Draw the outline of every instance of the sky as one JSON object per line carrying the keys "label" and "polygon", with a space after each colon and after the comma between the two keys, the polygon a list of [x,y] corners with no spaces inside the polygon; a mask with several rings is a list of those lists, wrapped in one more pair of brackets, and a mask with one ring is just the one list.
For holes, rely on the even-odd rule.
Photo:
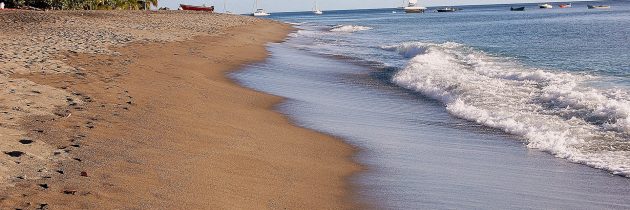
{"label": "sky", "polygon": [[[224,1],[227,6],[227,10],[232,12],[241,14],[253,12],[254,0],[162,0],[158,3],[160,7],[168,7],[171,9],[177,9],[180,3],[185,4],[215,6],[216,12],[223,12]],[[392,8],[401,6],[404,0],[317,0],[320,9],[325,10],[357,9],[378,8]],[[314,5],[315,0],[259,0],[258,7],[266,10],[271,13],[276,12],[303,11],[311,11]],[[541,2],[545,0],[420,0],[419,3],[423,6],[469,5],[494,4],[523,3],[528,3]],[[551,0],[552,3],[559,0]]]}

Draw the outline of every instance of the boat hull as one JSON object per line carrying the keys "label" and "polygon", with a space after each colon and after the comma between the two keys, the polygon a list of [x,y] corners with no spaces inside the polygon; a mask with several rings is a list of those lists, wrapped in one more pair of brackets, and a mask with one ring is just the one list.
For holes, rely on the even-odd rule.
{"label": "boat hull", "polygon": [[442,9],[438,9],[435,11],[440,12],[453,12],[457,11],[457,9],[451,8],[446,8]]}
{"label": "boat hull", "polygon": [[182,10],[197,11],[214,12],[214,6],[207,7],[201,6],[188,5],[180,4],[180,8],[181,6]]}
{"label": "boat hull", "polygon": [[525,9],[525,7],[522,7],[514,8],[513,7],[509,9],[512,11],[524,11]]}
{"label": "boat hull", "polygon": [[419,7],[405,7],[404,10],[406,13],[423,13],[426,9],[427,8]]}
{"label": "boat hull", "polygon": [[611,6],[603,5],[596,6],[592,5],[587,5],[588,9],[609,9],[610,7]]}

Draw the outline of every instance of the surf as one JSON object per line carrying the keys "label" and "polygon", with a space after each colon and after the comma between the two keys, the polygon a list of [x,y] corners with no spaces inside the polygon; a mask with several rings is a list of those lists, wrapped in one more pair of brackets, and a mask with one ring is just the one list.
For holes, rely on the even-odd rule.
{"label": "surf", "polygon": [[625,89],[612,87],[606,88],[589,86],[592,81],[603,80],[597,76],[528,67],[513,59],[497,56],[454,42],[435,43],[425,42],[406,42],[396,45],[382,46],[381,49],[397,53],[405,58],[409,59],[406,65],[392,77],[392,81],[400,86],[420,93],[443,103],[449,113],[455,116],[506,132],[523,138],[528,148],[539,149],[570,161],[609,171],[614,174],[630,178],[630,92]]}
{"label": "surf", "polygon": [[333,32],[338,32],[351,33],[360,31],[364,31],[373,29],[373,28],[365,26],[353,25],[338,25],[333,27],[328,31]]}

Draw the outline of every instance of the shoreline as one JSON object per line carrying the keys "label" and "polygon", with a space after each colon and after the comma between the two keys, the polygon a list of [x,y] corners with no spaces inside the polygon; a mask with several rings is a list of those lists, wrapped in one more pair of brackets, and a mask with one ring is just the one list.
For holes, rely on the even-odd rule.
{"label": "shoreline", "polygon": [[[624,61],[613,58],[606,64],[588,63],[589,52],[573,51],[572,45],[586,46],[590,49],[604,49],[576,40],[560,44],[532,44],[532,48],[523,49],[511,32],[478,36],[489,31],[501,31],[503,25],[523,21],[500,7],[487,9],[481,19],[475,12],[445,19],[452,27],[439,27],[445,24],[428,21],[441,15],[428,15],[426,23],[429,28],[413,30],[416,19],[410,16],[390,15],[384,10],[362,13],[351,11],[341,12],[334,17],[317,18],[301,13],[284,16],[278,19],[299,23],[309,22],[298,27],[304,30],[284,44],[269,46],[273,56],[264,63],[257,64],[237,77],[249,87],[289,98],[279,109],[302,126],[343,137],[347,142],[364,148],[356,159],[370,169],[355,176],[361,197],[374,202],[378,208],[395,209],[434,208],[503,208],[518,206],[543,208],[627,208],[630,204],[624,198],[628,196],[628,179],[614,174],[623,171],[626,162],[623,131],[613,131],[593,118],[598,112],[592,110],[614,104],[627,104],[627,87],[608,86],[623,83],[618,71],[608,71]],[[523,28],[535,29],[542,23],[564,27],[557,20],[575,23],[589,15],[576,10],[574,14],[532,15],[532,23],[526,23]],[[531,65],[530,61],[540,60],[551,46],[559,51],[558,58],[571,55],[582,58],[568,65],[562,59],[550,60],[544,64]],[[574,66],[595,67],[615,81],[603,80],[572,70]],[[588,154],[611,161],[599,164],[611,166],[607,171],[582,162],[575,163],[576,158],[588,158]],[[357,27],[365,26],[379,29],[350,33],[332,33],[331,26],[350,25]],[[540,30],[541,34],[531,31],[521,34],[535,40],[554,40],[553,30]],[[623,110],[610,110],[611,125],[626,119]],[[597,31],[590,32],[611,38],[610,42],[621,46],[622,37]],[[440,99],[441,94],[462,98],[463,104]],[[542,142],[561,150],[568,148],[562,153],[555,153],[547,147],[535,148]],[[620,54],[613,51],[599,51],[599,58]],[[461,23],[472,23],[465,33],[459,33]],[[562,110],[548,104],[549,100],[562,102]],[[583,94],[579,90],[587,90],[589,97],[570,103]],[[519,126],[529,131],[520,133],[508,129]],[[564,68],[545,69],[545,64],[553,64]],[[555,89],[558,83],[576,85]],[[455,44],[444,37],[456,37],[459,41]],[[497,51],[521,56],[514,59]],[[496,46],[496,39],[509,40]],[[487,20],[503,19],[488,25]],[[418,31],[422,31],[421,40],[416,40]],[[620,14],[606,17],[611,21]],[[517,79],[503,74],[520,75]],[[561,98],[556,91],[565,91]],[[578,156],[563,157],[564,153]],[[487,120],[497,122],[493,127]],[[534,79],[523,75],[537,75]]]}
{"label": "shoreline", "polygon": [[273,107],[283,99],[245,88],[228,78],[228,73],[239,70],[244,64],[263,61],[267,56],[266,43],[282,41],[292,29],[288,25],[266,21],[231,27],[218,36],[197,36],[185,41],[142,41],[110,48],[116,53],[109,55],[98,55],[70,51],[62,56],[65,63],[78,67],[81,72],[54,74],[31,72],[10,75],[12,79],[23,79],[71,93],[66,99],[71,103],[55,110],[53,115],[26,116],[21,122],[21,129],[27,131],[26,135],[45,148],[51,148],[51,158],[45,169],[33,173],[40,177],[12,178],[8,181],[12,184],[1,196],[0,206],[29,208],[36,207],[65,208],[296,208],[355,208],[360,205],[352,198],[351,187],[347,178],[362,168],[351,159],[356,149],[337,138],[293,125],[287,117],[275,111]]}
{"label": "shoreline", "polygon": [[[518,138],[497,130],[484,129],[474,123],[453,117],[446,112],[441,104],[395,85],[383,82],[370,68],[342,59],[336,59],[295,47],[297,40],[292,38],[287,44],[273,45],[268,48],[274,54],[266,62],[256,64],[235,75],[239,82],[247,87],[285,97],[289,99],[277,109],[287,115],[298,125],[333,135],[343,137],[345,141],[364,149],[355,159],[370,169],[353,177],[353,183],[360,187],[359,198],[370,206],[388,209],[439,208],[469,206],[477,207],[492,206],[499,208],[507,206],[524,206],[547,196],[535,207],[542,208],[547,206],[580,208],[578,206],[594,208],[604,200],[607,204],[626,196],[627,179],[610,175],[606,172],[583,165],[566,162],[541,151],[525,149]],[[609,204],[609,208],[629,206],[625,203]],[[577,198],[581,201],[567,204]],[[291,63],[297,59],[300,63]],[[560,196],[554,192],[563,192]],[[496,197],[502,198],[498,203]]]}

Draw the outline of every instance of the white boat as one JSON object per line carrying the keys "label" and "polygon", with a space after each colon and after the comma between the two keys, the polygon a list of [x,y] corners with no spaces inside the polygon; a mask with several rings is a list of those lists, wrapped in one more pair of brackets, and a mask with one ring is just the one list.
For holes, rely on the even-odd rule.
{"label": "white boat", "polygon": [[263,9],[257,9],[252,15],[256,17],[263,16],[268,16],[272,14],[268,13]]}
{"label": "white boat", "polygon": [[253,16],[257,17],[264,16],[268,16],[272,14],[266,12],[264,9],[258,8],[258,0],[255,0],[255,3],[254,8],[256,8],[256,11],[252,13]]}
{"label": "white boat", "polygon": [[224,0],[224,5],[223,6],[224,8],[223,9],[225,14],[232,14],[232,12],[227,10],[227,0]]}
{"label": "white boat", "polygon": [[314,14],[318,15],[322,15],[323,13],[324,12],[320,10],[318,6],[317,1],[315,1],[315,5],[313,11]]}
{"label": "white boat", "polygon": [[407,6],[403,8],[406,13],[422,13],[428,8],[420,6],[417,4],[417,0],[409,0]]}
{"label": "white boat", "polygon": [[544,9],[551,9],[554,7],[550,4],[547,3],[539,5],[539,8]]}

